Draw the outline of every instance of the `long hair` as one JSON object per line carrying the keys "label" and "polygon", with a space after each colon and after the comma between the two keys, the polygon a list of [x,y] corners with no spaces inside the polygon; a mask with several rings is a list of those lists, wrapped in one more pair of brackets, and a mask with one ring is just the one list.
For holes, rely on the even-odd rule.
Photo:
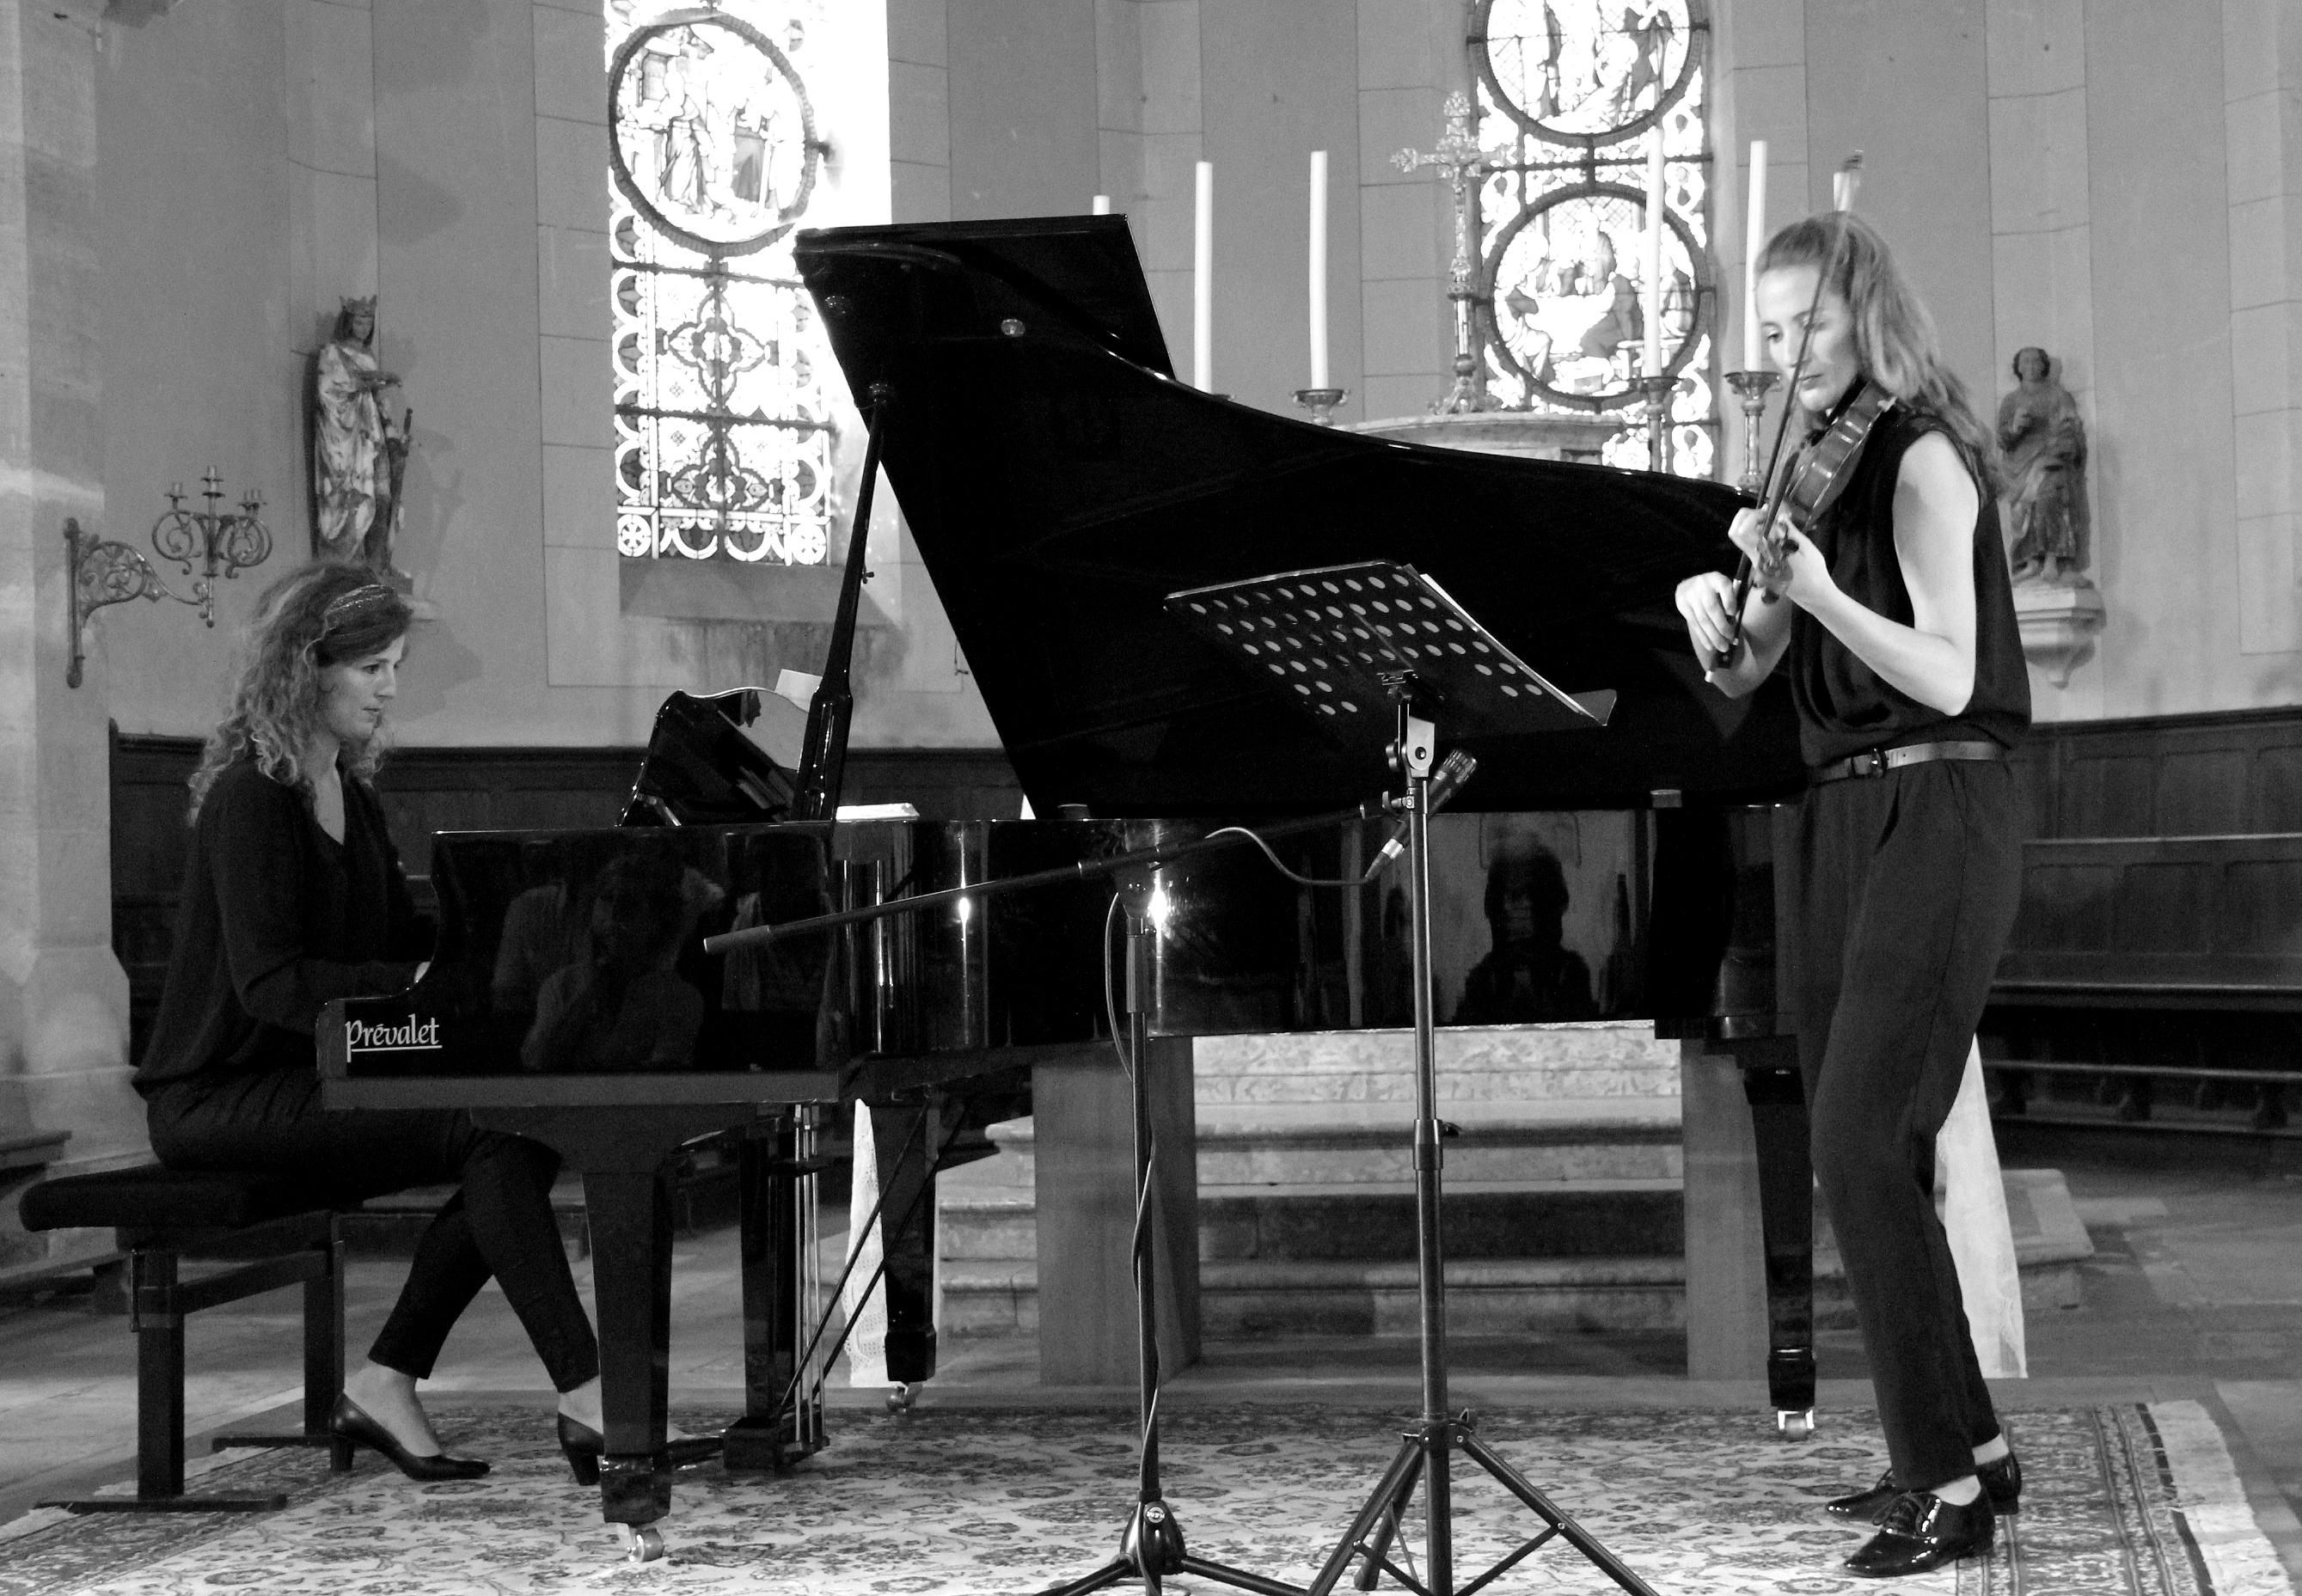
{"label": "long hair", "polygon": [[1863,219],[1848,211],[1833,211],[1794,222],[1774,234],[1759,257],[1758,273],[1803,266],[1831,272],[1827,289],[1841,297],[1851,313],[1859,363],[1863,375],[1913,410],[1938,420],[1953,438],[1986,498],[1998,491],[2000,475],[1995,435],[1978,417],[1963,382],[1945,365],[1934,322],[1896,265],[1884,238]]}
{"label": "long hair", "polygon": [[[224,769],[251,754],[261,773],[285,785],[308,792],[312,777],[303,767],[306,752],[321,725],[321,670],[329,666],[374,654],[407,633],[414,617],[407,601],[364,567],[325,561],[307,565],[274,582],[259,598],[256,617],[243,634],[237,676],[228,712],[209,736],[190,785],[189,818],[196,820],[206,793]],[[348,770],[363,779],[372,775],[384,750],[382,728],[362,744],[346,747]]]}

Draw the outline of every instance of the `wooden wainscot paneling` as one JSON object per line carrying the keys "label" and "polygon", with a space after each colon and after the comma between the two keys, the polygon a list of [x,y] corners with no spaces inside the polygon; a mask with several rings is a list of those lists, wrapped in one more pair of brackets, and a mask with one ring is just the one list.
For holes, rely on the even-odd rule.
{"label": "wooden wainscot paneling", "polygon": [[2036,727],[2016,756],[2017,774],[2035,836],[2056,838],[2246,835],[2302,831],[2302,706],[2267,710],[2043,725]]}

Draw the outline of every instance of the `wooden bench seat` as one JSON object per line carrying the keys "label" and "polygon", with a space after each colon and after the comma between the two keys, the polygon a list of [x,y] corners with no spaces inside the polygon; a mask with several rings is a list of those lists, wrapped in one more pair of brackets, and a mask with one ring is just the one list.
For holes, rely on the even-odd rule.
{"label": "wooden bench seat", "polygon": [[[303,1284],[304,1393],[302,1430],[290,1434],[231,1434],[214,1438],[214,1450],[235,1446],[327,1446],[337,1472],[350,1468],[349,1448],[329,1436],[328,1421],[344,1379],[344,1338],[340,1218],[361,1206],[303,1180],[256,1172],[186,1172],[148,1166],[46,1180],[25,1190],[21,1217],[29,1231],[113,1228],[128,1259],[130,1309],[138,1348],[138,1460],[136,1493],[40,1502],[77,1511],[252,1511],[284,1507],[284,1496],[188,1495],[185,1491],[185,1318],[198,1311],[298,1283]],[[185,1258],[231,1260],[231,1266],[186,1279],[180,1265]]]}

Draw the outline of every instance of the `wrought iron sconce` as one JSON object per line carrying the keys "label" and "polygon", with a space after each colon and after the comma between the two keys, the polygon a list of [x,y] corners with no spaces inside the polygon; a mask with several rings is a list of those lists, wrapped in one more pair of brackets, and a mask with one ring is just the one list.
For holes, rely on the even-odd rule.
{"label": "wrought iron sconce", "polygon": [[68,550],[68,601],[70,607],[70,656],[67,684],[71,689],[81,685],[85,651],[82,640],[88,621],[100,608],[139,598],[154,601],[164,597],[196,608],[207,627],[214,626],[214,585],[220,572],[226,580],[266,560],[273,550],[272,535],[257,517],[263,501],[253,494],[243,500],[237,513],[222,512],[222,480],[211,467],[201,481],[206,510],[187,509],[181,483],[172,483],[166,495],[172,508],[155,520],[149,537],[161,560],[176,563],[192,581],[189,597],[169,589],[143,555],[126,543],[98,539],[68,517],[63,531]]}

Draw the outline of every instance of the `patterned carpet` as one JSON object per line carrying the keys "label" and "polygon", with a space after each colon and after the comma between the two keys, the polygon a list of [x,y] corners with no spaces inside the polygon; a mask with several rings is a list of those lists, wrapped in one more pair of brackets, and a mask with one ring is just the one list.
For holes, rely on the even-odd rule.
{"label": "patterned carpet", "polygon": [[[1093,1569],[1111,1556],[1133,1491],[1134,1452],[1126,1415],[1104,1410],[921,1411],[902,1417],[837,1413],[831,1448],[786,1477],[731,1481],[713,1465],[681,1474],[662,1561],[633,1566],[552,1451],[548,1418],[534,1409],[445,1409],[441,1427],[450,1449],[496,1459],[486,1480],[421,1487],[365,1456],[352,1476],[329,1476],[323,1454],[298,1451],[225,1454],[195,1488],[287,1490],[287,1509],[261,1516],[70,1516],[38,1512],[0,1530],[0,1596],[181,1596],[226,1592],[345,1596],[530,1596],[549,1592],[777,1592],[778,1596],[975,1596],[1033,1592]],[[1659,1592],[1747,1596],[1888,1590],[1982,1596],[2289,1596],[2291,1586],[2250,1513],[2222,1438],[2202,1407],[2180,1401],[2019,1415],[2013,1432],[2027,1478],[2024,1508],[1991,1558],[1889,1586],[1844,1576],[1837,1564],[1863,1537],[1819,1514],[1821,1499],[1874,1479],[1884,1451],[1871,1415],[1832,1414],[1813,1442],[1778,1444],[1760,1415],[1701,1411],[1587,1414],[1488,1412],[1479,1424],[1489,1443]],[[1307,1582],[1391,1457],[1399,1414],[1272,1405],[1168,1413],[1162,1435],[1165,1489],[1196,1555],[1292,1583]],[[1480,1473],[1458,1464],[1457,1579],[1463,1583],[1541,1526]],[[1487,1588],[1501,1592],[1600,1592],[1616,1588],[1571,1549],[1555,1541]],[[715,1415],[683,1411],[678,1422],[701,1431]],[[1169,1592],[1226,1588],[1172,1579]]]}

